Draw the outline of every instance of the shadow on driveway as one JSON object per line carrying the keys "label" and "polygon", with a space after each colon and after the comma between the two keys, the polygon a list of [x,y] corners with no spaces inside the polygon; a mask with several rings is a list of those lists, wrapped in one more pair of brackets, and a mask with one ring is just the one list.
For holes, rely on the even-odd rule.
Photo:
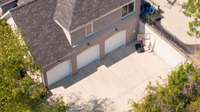
{"label": "shadow on driveway", "polygon": [[87,101],[82,101],[82,99],[79,94],[78,96],[76,92],[75,94],[73,94],[71,95],[73,100],[72,102],[68,104],[70,108],[69,111],[70,112],[107,112],[114,111],[114,109],[112,105],[113,105],[113,101],[111,99],[105,98],[99,98],[93,97],[91,98]]}
{"label": "shadow on driveway", "polygon": [[134,43],[132,43],[126,46],[123,46],[112,52],[104,57],[103,59],[99,60],[96,61],[83,68],[79,70],[77,74],[69,76],[60,81],[59,81],[50,87],[50,89],[55,89],[53,88],[61,87],[61,86],[65,88],[67,88],[83,79],[89,76],[93,73],[97,71],[99,66],[106,65],[104,66],[109,67],[114,64],[118,62],[124,58],[135,52],[136,52],[134,45]]}

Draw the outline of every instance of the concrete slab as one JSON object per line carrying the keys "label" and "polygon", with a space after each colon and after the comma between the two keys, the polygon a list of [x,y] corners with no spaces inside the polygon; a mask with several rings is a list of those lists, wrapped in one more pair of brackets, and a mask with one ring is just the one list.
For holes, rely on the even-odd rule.
{"label": "concrete slab", "polygon": [[[164,28],[181,40],[183,43],[188,44],[200,44],[200,39],[198,39],[194,37],[189,36],[187,33],[189,27],[188,23],[192,19],[184,15],[182,7],[183,3],[187,2],[185,1],[187,0],[176,0],[175,4],[173,5],[172,5],[167,2],[169,0],[152,0],[158,5],[160,5],[160,8],[165,12],[163,13],[164,19],[162,19],[161,23]],[[172,1],[174,0],[170,0]]]}
{"label": "concrete slab", "polygon": [[65,102],[71,105],[71,112],[114,112],[121,112],[128,111],[128,103],[129,99],[140,100],[145,94],[145,89],[149,82],[150,81],[156,82],[156,80],[161,80],[160,76],[161,77],[166,78],[167,74],[172,70],[172,67],[167,64],[161,59],[153,53],[147,53],[147,52],[139,54],[135,52],[133,45],[128,45],[130,46],[123,47],[105,57],[102,61],[98,61],[79,71],[77,75],[71,78],[63,80],[57,84],[51,89],[52,97],[62,96]]}

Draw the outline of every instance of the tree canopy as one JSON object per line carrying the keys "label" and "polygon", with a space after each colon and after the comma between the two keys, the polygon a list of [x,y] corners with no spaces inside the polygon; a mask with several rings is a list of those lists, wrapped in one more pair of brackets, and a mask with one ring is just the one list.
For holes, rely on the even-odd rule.
{"label": "tree canopy", "polygon": [[200,0],[188,0],[186,4],[184,6],[185,12],[184,10],[185,15],[186,15],[192,18],[194,20],[190,22],[189,23],[189,30],[188,34],[192,36],[194,36],[198,38],[200,38]]}
{"label": "tree canopy", "polygon": [[192,64],[186,64],[188,65],[183,65],[177,70],[172,72],[168,77],[168,81],[166,85],[161,85],[159,84],[156,86],[149,85],[147,88],[148,95],[142,99],[139,103],[133,102],[131,102],[132,111],[137,112],[199,112],[200,110],[200,70],[199,68],[195,68]]}
{"label": "tree canopy", "polygon": [[66,112],[67,106],[60,100],[54,100],[50,102],[47,101],[47,90],[42,84],[34,82],[27,74],[29,70],[30,74],[34,74],[35,71],[39,69],[39,67],[35,64],[28,51],[26,46],[18,32],[14,33],[9,25],[6,24],[6,22],[1,20],[0,23],[0,112]]}

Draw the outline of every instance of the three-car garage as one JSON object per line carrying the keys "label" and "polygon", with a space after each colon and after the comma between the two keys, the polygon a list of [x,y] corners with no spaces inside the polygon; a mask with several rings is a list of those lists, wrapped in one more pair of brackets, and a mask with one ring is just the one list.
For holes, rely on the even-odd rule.
{"label": "three-car garage", "polygon": [[76,69],[76,71],[77,71],[82,68],[95,61],[100,59],[100,55],[102,51],[104,52],[102,54],[106,55],[122,46],[126,44],[126,31],[124,30],[119,32],[118,32],[106,39],[105,40],[103,45],[106,45],[102,47],[105,49],[103,50],[100,50],[101,47],[100,44],[93,45],[84,50],[76,55],[76,68],[73,68],[73,64],[71,60],[70,59],[64,62],[59,64],[53,68],[48,71],[47,70],[46,76],[47,74],[47,80],[48,86],[50,86],[60,80],[72,74],[72,69]]}

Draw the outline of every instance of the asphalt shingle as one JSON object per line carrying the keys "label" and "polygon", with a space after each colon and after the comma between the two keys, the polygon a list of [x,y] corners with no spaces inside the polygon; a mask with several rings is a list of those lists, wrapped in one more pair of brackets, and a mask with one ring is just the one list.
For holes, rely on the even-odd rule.
{"label": "asphalt shingle", "polygon": [[67,30],[71,30],[92,20],[130,1],[132,0],[27,0],[30,1],[26,3],[22,1],[22,5],[10,11],[13,18],[18,27],[20,28],[25,41],[30,49],[31,53],[35,59],[43,68],[43,69],[48,70],[57,64],[60,59],[64,57],[73,50],[69,43],[66,37],[64,32],[55,21],[55,20],[59,21],[61,25],[65,27]]}

